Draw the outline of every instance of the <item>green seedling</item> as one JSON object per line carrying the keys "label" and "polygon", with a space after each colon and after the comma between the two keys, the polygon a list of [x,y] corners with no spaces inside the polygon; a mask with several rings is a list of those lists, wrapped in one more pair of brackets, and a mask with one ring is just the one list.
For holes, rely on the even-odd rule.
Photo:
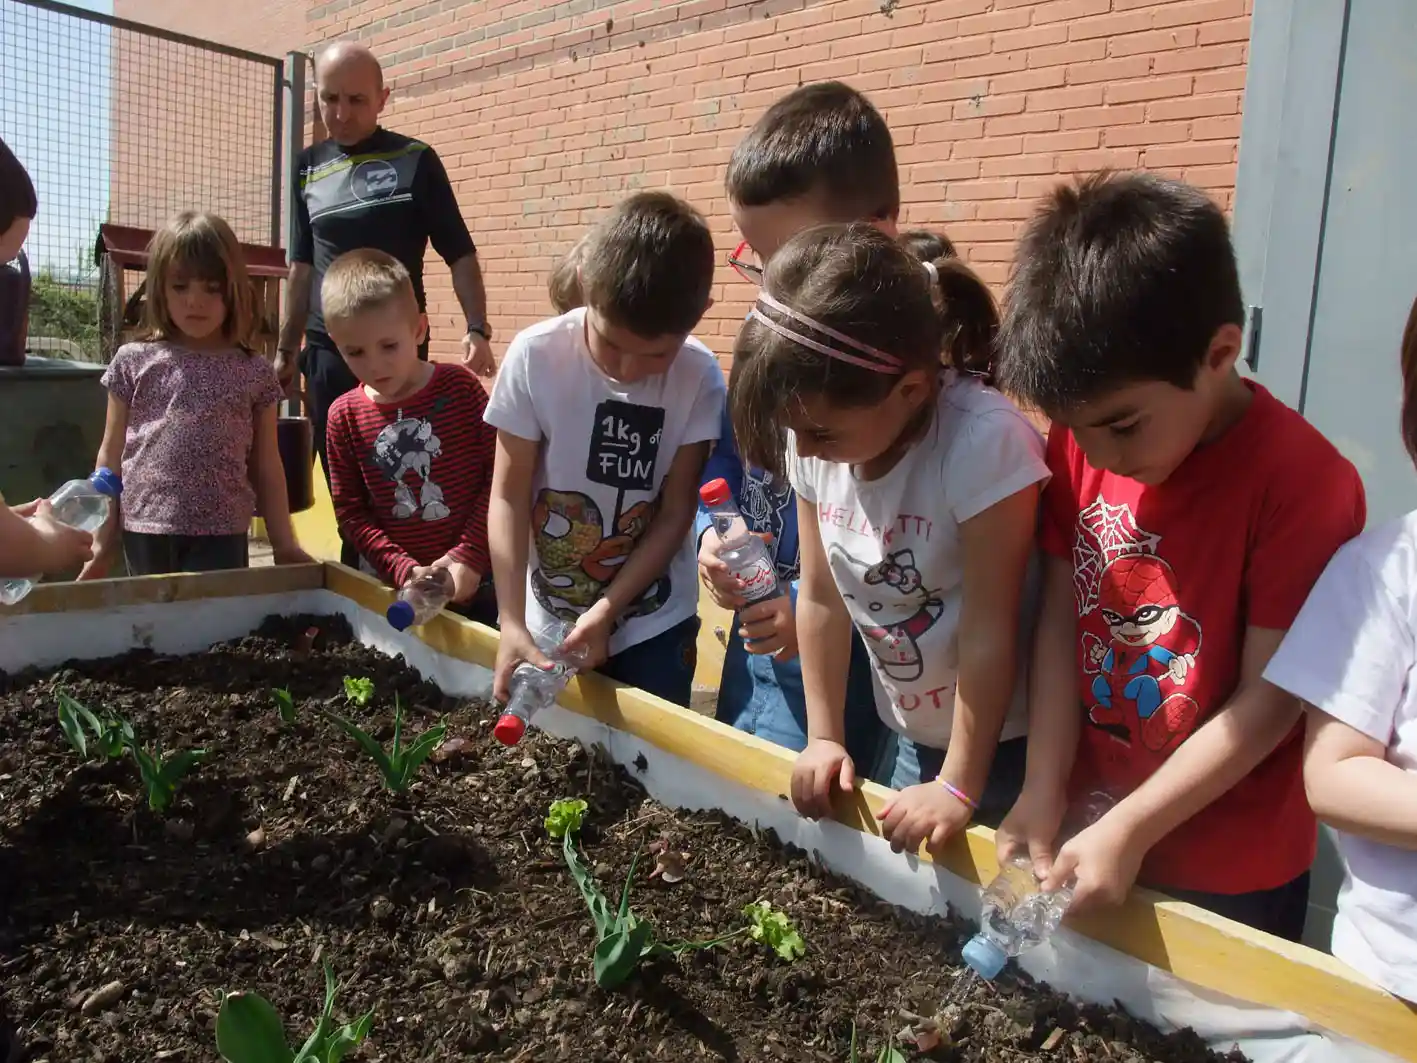
{"label": "green seedling", "polygon": [[129,722],[121,718],[101,719],[87,707],[61,691],[58,696],[58,723],[67,741],[84,760],[90,759],[90,747],[98,758],[105,760],[118,758],[134,740],[133,728]]}
{"label": "green seedling", "polygon": [[294,724],[296,717],[296,706],[291,692],[285,688],[274,688],[271,693],[273,701],[283,722],[287,724]]}
{"label": "green seedling", "polygon": [[387,788],[394,792],[403,792],[410,785],[420,766],[443,741],[447,731],[446,723],[440,723],[419,735],[406,748],[402,743],[402,709],[396,696],[394,731],[391,748],[387,753],[370,735],[348,720],[334,713],[326,713],[328,717],[340,726],[376,763]]}
{"label": "green seedling", "polygon": [[349,676],[344,676],[342,681],[345,698],[349,704],[362,708],[367,706],[373,698],[374,692],[373,680],[366,677],[357,678]]}
{"label": "green seedling", "polygon": [[182,750],[164,755],[160,742],[150,750],[142,748],[134,741],[128,748],[137,766],[142,780],[147,790],[149,808],[159,814],[165,813],[175,796],[178,785],[184,776],[208,755],[205,749]]}
{"label": "green seedling", "polygon": [[[907,1063],[906,1057],[890,1043],[882,1047],[876,1058],[875,1063]],[[848,1063],[863,1063],[857,1044],[857,1030],[853,1022],[849,1050]]]}
{"label": "green seedling", "polygon": [[217,1049],[225,1063],[339,1063],[367,1037],[375,1014],[372,1009],[355,1022],[336,1028],[333,1021],[334,1006],[339,987],[327,963],[324,968],[326,986],[325,1003],[315,1030],[297,1053],[289,1047],[281,1018],[270,1003],[259,994],[243,992],[223,994],[216,1026]]}
{"label": "green seedling", "polygon": [[633,859],[616,908],[612,910],[610,902],[586,867],[575,846],[575,838],[588,807],[584,800],[564,799],[552,803],[544,822],[548,833],[561,839],[564,859],[590,912],[596,931],[597,941],[593,955],[593,971],[596,984],[603,989],[612,989],[622,984],[645,958],[656,955],[680,956],[688,952],[715,947],[750,931],[746,927],[710,941],[666,943],[655,941],[653,925],[639,917],[630,909],[630,894],[640,855],[638,851]]}
{"label": "green seedling", "polygon": [[748,931],[750,937],[772,949],[783,959],[790,962],[805,954],[805,942],[785,913],[774,909],[770,903],[762,899],[745,907],[742,914],[750,920]]}

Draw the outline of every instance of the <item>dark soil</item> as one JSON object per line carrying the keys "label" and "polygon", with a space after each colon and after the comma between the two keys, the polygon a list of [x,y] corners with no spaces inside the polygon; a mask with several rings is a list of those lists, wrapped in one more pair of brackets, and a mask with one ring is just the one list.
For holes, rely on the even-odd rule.
{"label": "dark soil", "polygon": [[[919,1016],[939,1016],[947,1037],[927,1055],[897,1040],[906,1058],[967,1061],[1098,1060],[1195,1063],[1216,1058],[1190,1033],[1166,1036],[1109,1009],[1074,1004],[1010,970],[993,985],[957,984],[965,924],[900,911],[813,865],[807,858],[716,814],[677,814],[649,800],[632,776],[577,746],[534,733],[511,752],[491,741],[487,705],[453,702],[402,663],[351,643],[343,621],[324,619],[312,653],[293,648],[311,618],[271,619],[257,634],[181,659],[142,653],[0,680],[0,1061],[215,1061],[214,1024],[220,990],[259,990],[281,1011],[297,1048],[314,1024],[327,960],[345,985],[336,1012],[345,1019],[375,1008],[374,1032],[354,1059],[395,1061],[846,1060],[854,1022],[867,1062]],[[703,940],[742,926],[741,908],[762,897],[789,914],[807,943],[807,955],[791,964],[746,939],[680,959],[651,960],[619,990],[603,992],[591,980],[591,921],[558,850],[541,825],[550,800],[584,796],[592,806],[581,838],[586,859],[614,899],[639,848],[663,837],[689,856],[686,879],[671,886],[650,877],[652,860],[640,862],[632,903],[666,940]],[[57,727],[55,693],[62,688],[92,708],[127,715],[141,736],[161,737],[166,748],[207,747],[212,755],[185,783],[165,820],[148,812],[132,761],[81,764]],[[417,732],[445,714],[465,750],[425,769],[403,798],[384,791],[373,764],[312,708],[343,707],[342,676],[373,677],[378,693],[368,710],[347,710],[387,742],[396,693]],[[302,711],[295,726],[282,725],[269,696],[275,686],[290,687]],[[110,1003],[83,1007],[87,997],[114,982]]]}

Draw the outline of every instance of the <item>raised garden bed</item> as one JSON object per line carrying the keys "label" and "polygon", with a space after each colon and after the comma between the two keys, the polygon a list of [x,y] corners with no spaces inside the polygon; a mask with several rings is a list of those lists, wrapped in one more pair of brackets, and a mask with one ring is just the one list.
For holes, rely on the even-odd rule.
{"label": "raised garden bed", "polygon": [[[1013,972],[991,986],[961,983],[958,952],[968,925],[900,910],[720,813],[677,813],[652,801],[629,773],[574,744],[534,733],[512,752],[493,743],[485,704],[453,701],[398,661],[351,642],[345,620],[322,618],[313,647],[295,659],[308,619],[270,620],[259,633],[183,658],[142,653],[13,676],[0,699],[0,997],[13,1044],[0,1037],[0,1061],[213,1060],[219,991],[258,990],[287,1018],[292,1045],[303,1041],[323,1000],[323,963],[343,981],[338,1010],[347,1019],[374,1009],[373,1030],[354,1060],[845,1060],[854,1027],[865,1060],[893,1043],[907,1059],[1197,1061],[1219,1058],[1188,1033],[1162,1035],[1114,1010],[1075,1004]],[[604,991],[593,982],[591,917],[543,820],[552,800],[581,797],[590,805],[579,836],[586,863],[614,902],[640,849],[659,841],[686,855],[683,880],[666,885],[652,857],[640,860],[630,903],[665,941],[701,941],[745,927],[744,906],[765,899],[792,921],[807,950],[791,963],[744,935],[716,948],[649,960],[619,989]],[[162,817],[150,812],[131,759],[82,764],[55,722],[60,690],[95,710],[128,718],[139,736],[209,752]],[[458,752],[424,767],[404,796],[386,790],[372,761],[317,711],[323,706],[348,714],[387,745],[396,694],[410,735],[446,718]],[[925,1056],[897,1036],[938,1016],[943,1042]],[[375,697],[364,709],[345,704],[344,676],[372,679]],[[283,722],[271,698],[275,687],[288,688],[298,709],[294,725]]]}

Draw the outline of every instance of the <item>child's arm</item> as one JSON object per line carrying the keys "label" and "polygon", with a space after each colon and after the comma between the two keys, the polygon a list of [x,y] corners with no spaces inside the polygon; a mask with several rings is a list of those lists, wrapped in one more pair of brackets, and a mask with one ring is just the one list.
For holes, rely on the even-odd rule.
{"label": "child's arm", "polygon": [[832,575],[820,535],[816,503],[798,496],[797,506],[801,572],[796,604],[796,625],[808,726],[808,743],[793,765],[792,800],[800,814],[816,819],[830,814],[833,785],[847,791],[855,788],[855,767],[845,747],[845,700],[851,648],[852,620]]}
{"label": "child's arm", "polygon": [[587,667],[596,667],[605,660],[611,631],[615,622],[639,597],[651,583],[665,573],[674,557],[684,544],[697,511],[700,477],[712,443],[705,441],[680,445],[661,486],[658,509],[644,534],[605,589],[601,598],[584,613],[566,643],[569,648],[586,647],[589,653]]}
{"label": "child's arm", "polygon": [[498,607],[500,634],[494,677],[494,699],[504,703],[508,700],[510,678],[517,665],[525,661],[544,667],[549,663],[538,649],[526,626],[526,590],[531,518],[532,488],[542,441],[523,438],[498,429],[488,513],[488,539]]}
{"label": "child's arm", "polygon": [[1417,775],[1387,761],[1385,744],[1311,706],[1308,711],[1304,775],[1306,791],[1313,810],[1322,821],[1344,832],[1403,849],[1417,850]]}
{"label": "child's arm", "polygon": [[85,563],[92,555],[92,535],[53,520],[47,501],[41,501],[21,509],[33,509],[33,515],[28,517],[0,502],[0,578],[25,578],[50,572],[64,571]]}
{"label": "child's arm", "polygon": [[[83,568],[77,579],[82,580],[105,578],[121,548],[122,520],[121,497],[111,501],[107,519],[94,537],[93,557]],[[129,414],[129,405],[110,391],[108,395],[105,430],[96,459],[96,468],[106,467],[121,477]]]}
{"label": "child's arm", "polygon": [[950,739],[938,780],[910,787],[886,804],[877,817],[883,821],[883,832],[896,851],[915,852],[924,841],[937,854],[950,836],[968,824],[974,808],[953,795],[942,782],[960,790],[977,804],[984,791],[1004,720],[1012,701],[1017,678],[1019,607],[1037,525],[1038,486],[1033,483],[961,523],[963,590],[958,639],[959,665]]}
{"label": "child's arm", "polygon": [[253,413],[253,442],[249,472],[256,495],[258,510],[264,521],[276,564],[310,563],[314,560],[300,548],[292,524],[285,474],[277,439],[277,403],[268,403],[255,409]]}
{"label": "child's arm", "polygon": [[332,499],[341,536],[355,548],[362,557],[381,573],[386,574],[394,587],[402,587],[410,577],[416,564],[372,517],[372,500],[360,474],[361,447],[341,410],[332,408],[327,426],[326,455],[329,465]]}

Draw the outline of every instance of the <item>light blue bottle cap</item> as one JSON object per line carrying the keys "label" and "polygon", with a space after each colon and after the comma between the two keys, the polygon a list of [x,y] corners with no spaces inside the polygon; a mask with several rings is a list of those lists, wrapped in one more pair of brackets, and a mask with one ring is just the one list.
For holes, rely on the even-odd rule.
{"label": "light blue bottle cap", "polygon": [[412,626],[416,616],[414,608],[410,602],[400,599],[391,604],[386,611],[386,617],[391,626],[399,631],[403,631]]}
{"label": "light blue bottle cap", "polygon": [[965,963],[981,977],[987,980],[993,980],[1002,970],[1007,962],[1008,956],[997,944],[982,934],[977,934],[963,947],[962,956]]}
{"label": "light blue bottle cap", "polygon": [[122,490],[122,479],[105,466],[96,470],[89,478],[89,482],[101,493],[112,498],[120,497]]}

